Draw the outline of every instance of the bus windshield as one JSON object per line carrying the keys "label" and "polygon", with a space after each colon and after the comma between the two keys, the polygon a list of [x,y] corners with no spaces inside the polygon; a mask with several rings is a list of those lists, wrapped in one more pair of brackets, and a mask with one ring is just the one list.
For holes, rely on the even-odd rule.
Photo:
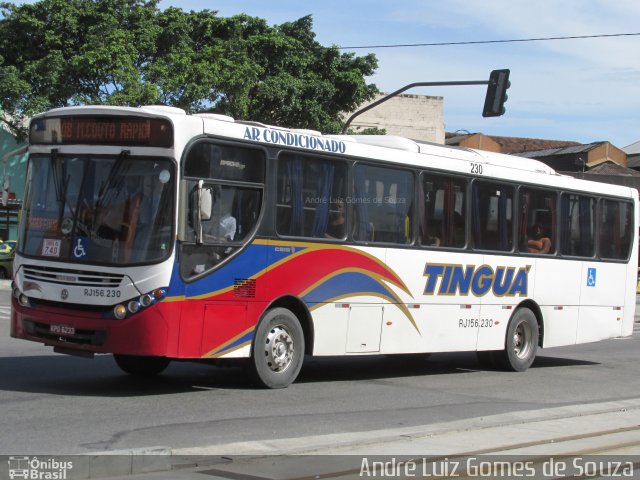
{"label": "bus windshield", "polygon": [[115,156],[79,156],[59,155],[55,150],[49,155],[35,155],[30,158],[27,174],[25,198],[21,224],[22,254],[52,260],[65,260],[95,264],[131,264],[157,262],[167,257],[171,250],[175,170],[174,163],[168,159],[130,157],[128,149]]}

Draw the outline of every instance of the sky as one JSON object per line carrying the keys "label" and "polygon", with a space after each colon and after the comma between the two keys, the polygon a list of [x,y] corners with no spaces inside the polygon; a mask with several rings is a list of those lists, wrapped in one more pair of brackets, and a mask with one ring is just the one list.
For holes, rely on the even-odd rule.
{"label": "sky", "polygon": [[379,61],[377,72],[366,80],[385,92],[391,92],[413,82],[488,80],[491,70],[508,68],[511,72],[505,116],[483,119],[482,114],[486,86],[465,86],[411,89],[406,94],[444,96],[445,131],[480,132],[491,135],[578,141],[584,143],[607,140],[621,149],[640,140],[640,2],[633,0],[274,0],[161,0],[160,8],[173,6],[188,10],[213,10],[223,17],[244,13],[265,19],[272,26],[312,14],[316,40],[323,45],[344,47],[518,39],[550,37],[625,34],[635,33],[639,35],[588,39],[420,47],[346,49],[359,55],[375,53]]}
{"label": "sky", "polygon": [[[640,141],[640,35],[605,38],[471,45],[360,49],[348,50],[360,55],[375,53],[379,61],[377,72],[366,80],[386,93],[415,82],[475,80],[488,80],[491,70],[507,68],[512,71],[505,116],[483,119],[482,114],[486,86],[416,88],[405,93],[444,96],[446,131],[465,130],[493,135],[577,141],[583,143],[606,140],[621,148]],[[266,2],[262,0],[161,0],[161,8],[171,5],[188,10],[216,9],[224,17],[242,13],[263,18],[272,26],[312,14],[317,41],[326,46],[335,45],[343,47],[472,41],[640,33],[640,2],[633,0],[526,0],[274,0]]]}

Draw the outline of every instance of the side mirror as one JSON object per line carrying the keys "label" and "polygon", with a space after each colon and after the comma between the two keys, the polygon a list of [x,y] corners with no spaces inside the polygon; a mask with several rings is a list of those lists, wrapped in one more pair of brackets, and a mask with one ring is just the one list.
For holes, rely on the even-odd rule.
{"label": "side mirror", "polygon": [[202,222],[211,219],[213,207],[213,195],[211,187],[204,188],[204,180],[199,180],[195,191],[196,203],[194,211],[194,222],[193,222],[196,240],[196,244],[203,244],[203,233]]}
{"label": "side mirror", "polygon": [[210,220],[212,215],[212,211],[213,197],[211,188],[203,188],[200,180],[198,187],[199,207],[199,212],[200,220]]}

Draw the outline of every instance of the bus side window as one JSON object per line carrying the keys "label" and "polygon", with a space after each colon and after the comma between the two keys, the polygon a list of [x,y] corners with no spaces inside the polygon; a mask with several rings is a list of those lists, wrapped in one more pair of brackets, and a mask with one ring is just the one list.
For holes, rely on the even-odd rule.
{"label": "bus side window", "polygon": [[567,193],[561,196],[560,211],[560,221],[561,229],[560,248],[563,255],[591,258],[595,255],[595,213],[596,203],[595,198],[584,195],[579,195]]}
{"label": "bus side window", "polygon": [[410,171],[383,167],[377,167],[359,163],[353,167],[354,197],[351,202],[353,225],[354,240],[366,242],[406,244],[412,243],[414,183],[413,175]]}
{"label": "bus side window", "polygon": [[479,181],[475,181],[473,185],[472,212],[472,229],[474,244],[474,248],[499,251],[511,251],[513,246],[513,234],[512,229],[514,188],[508,185]]}
{"label": "bus side window", "polygon": [[629,254],[631,243],[633,223],[633,205],[627,202],[613,200],[603,199],[600,205],[599,232],[599,254],[601,258],[619,260],[627,259]]}
{"label": "bus side window", "polygon": [[556,202],[557,197],[555,193],[543,190],[526,188],[521,188],[519,194],[519,207],[520,211],[518,229],[519,251],[528,253],[547,254],[553,254],[556,250],[555,246],[557,209]]}
{"label": "bus side window", "polygon": [[[239,250],[256,229],[263,202],[265,158],[263,150],[232,145],[221,145],[209,140],[202,140],[191,147],[186,154],[184,162],[184,172],[188,193],[186,219],[181,247],[180,270],[183,278],[190,279],[207,274],[216,266]],[[210,214],[199,217],[197,195],[201,180],[203,189],[210,193]],[[196,235],[201,231],[200,244]]]}
{"label": "bus side window", "polygon": [[277,193],[277,219],[276,230],[279,235],[300,237],[344,239],[346,235],[345,211],[347,180],[347,164],[343,162],[297,154],[283,153],[278,160]]}
{"label": "bus side window", "polygon": [[423,246],[434,247],[463,247],[466,243],[466,230],[465,226],[466,208],[466,180],[459,178],[446,177],[424,172],[419,185],[419,197],[421,201],[418,206],[420,241]]}

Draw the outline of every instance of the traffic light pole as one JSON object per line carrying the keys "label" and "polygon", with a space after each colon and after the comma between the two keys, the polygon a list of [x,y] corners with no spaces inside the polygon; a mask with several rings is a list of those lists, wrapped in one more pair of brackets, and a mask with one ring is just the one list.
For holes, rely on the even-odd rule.
{"label": "traffic light pole", "polygon": [[[486,85],[488,85],[487,96],[489,96],[492,88],[496,86],[494,80],[494,71],[491,76],[490,80],[478,81],[460,81],[438,82],[420,82],[409,84],[362,108],[351,115],[347,120],[342,130],[342,134],[345,134],[352,121],[358,116],[367,111],[396,96],[407,90],[417,87],[450,86]],[[507,84],[505,90],[509,87]]]}

